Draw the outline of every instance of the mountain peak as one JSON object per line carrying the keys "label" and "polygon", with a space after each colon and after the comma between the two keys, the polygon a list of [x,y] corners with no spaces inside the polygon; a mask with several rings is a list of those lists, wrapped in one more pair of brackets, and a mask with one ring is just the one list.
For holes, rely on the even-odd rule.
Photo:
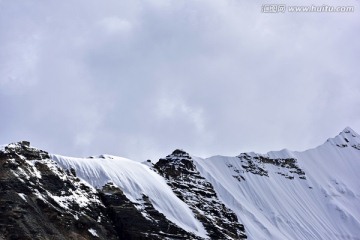
{"label": "mountain peak", "polygon": [[49,154],[45,151],[35,148],[31,146],[29,141],[18,141],[20,142],[11,143],[5,146],[4,147],[2,151],[9,154],[14,155],[22,156],[23,158],[35,160],[36,159],[45,159],[49,158]]}
{"label": "mountain peak", "polygon": [[191,159],[190,155],[185,151],[181,149],[175,149],[170,155],[166,156],[166,159],[172,159],[176,158],[176,159],[180,158],[184,158]]}
{"label": "mountain peak", "polygon": [[353,129],[349,127],[345,127],[343,131],[339,133],[342,134],[351,134],[353,137],[357,137],[355,136],[359,137],[359,133],[358,135]]}
{"label": "mountain peak", "polygon": [[352,147],[356,149],[360,150],[360,135],[353,130],[353,129],[349,127],[345,127],[343,131],[341,131],[338,135],[333,138],[328,139],[327,142],[331,144],[341,148]]}

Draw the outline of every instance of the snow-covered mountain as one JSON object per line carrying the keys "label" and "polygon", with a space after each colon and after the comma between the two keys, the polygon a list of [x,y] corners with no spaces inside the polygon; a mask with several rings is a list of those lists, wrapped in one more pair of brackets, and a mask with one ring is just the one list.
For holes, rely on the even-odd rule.
{"label": "snow-covered mountain", "polygon": [[235,212],[245,228],[248,239],[360,239],[360,183],[359,179],[360,163],[360,136],[351,129],[346,127],[338,136],[327,140],[322,146],[302,152],[294,152],[286,150],[268,153],[264,155],[253,153],[243,153],[236,157],[229,157],[217,156],[206,159],[194,158],[197,167],[202,175],[212,183],[220,199],[224,204]]}
{"label": "snow-covered mountain", "polygon": [[360,239],[360,182],[358,178],[360,167],[360,136],[350,128],[346,128],[337,136],[327,140],[324,144],[310,150],[299,152],[285,150],[270,152],[266,154],[242,153],[233,157],[217,156],[206,158],[194,157],[182,150],[178,150],[154,163],[149,161],[142,163],[119,157],[107,155],[85,158],[76,158],[54,155],[32,147],[25,141],[0,147],[0,239],[246,239]]}

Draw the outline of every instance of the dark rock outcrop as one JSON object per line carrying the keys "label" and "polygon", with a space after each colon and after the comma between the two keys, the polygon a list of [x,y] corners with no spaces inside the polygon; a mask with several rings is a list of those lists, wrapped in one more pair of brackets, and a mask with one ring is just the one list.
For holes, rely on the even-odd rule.
{"label": "dark rock outcrop", "polygon": [[[0,151],[0,239],[100,239],[118,239],[111,222],[107,220],[105,207],[101,202],[95,190],[90,187],[83,184],[71,174],[65,172],[49,159],[49,155],[47,152],[30,147],[28,142],[23,141],[15,144],[11,144],[5,147],[4,151]],[[104,219],[100,222],[99,223],[99,219]]]}
{"label": "dark rock outcrop", "polygon": [[[247,172],[261,176],[265,176],[269,177],[268,171],[266,166],[271,165],[276,166],[278,170],[276,173],[289,179],[294,179],[295,175],[296,176],[301,179],[306,179],[305,172],[299,167],[295,158],[287,157],[289,158],[271,158],[266,155],[255,154],[255,156],[245,153],[241,153],[238,157],[242,164],[242,168]],[[235,177],[239,180],[246,180],[243,175],[239,175]],[[230,167],[232,166],[227,166]]]}
{"label": "dark rock outcrop", "polygon": [[141,200],[142,204],[135,204],[128,199],[122,191],[116,186],[110,183],[109,183],[100,190],[100,195],[103,202],[107,207],[107,212],[109,217],[114,224],[118,235],[120,239],[135,240],[145,240],[152,239],[156,240],[167,239],[200,239],[192,234],[185,231],[166,219],[166,217],[155,209],[147,196],[144,194]]}
{"label": "dark rock outcrop", "polygon": [[177,149],[170,155],[163,159],[160,159],[153,167],[163,176],[167,179],[167,183],[172,188],[174,193],[181,199],[191,208],[198,220],[202,222],[211,239],[245,239],[246,237],[244,230],[244,226],[238,222],[237,216],[220,201],[217,196],[212,185],[201,176],[189,154],[182,150]]}

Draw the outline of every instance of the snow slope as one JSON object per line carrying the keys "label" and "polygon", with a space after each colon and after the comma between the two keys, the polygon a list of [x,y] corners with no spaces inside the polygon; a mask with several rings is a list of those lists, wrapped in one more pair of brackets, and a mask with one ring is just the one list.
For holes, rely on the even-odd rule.
{"label": "snow slope", "polygon": [[305,172],[305,179],[288,169],[269,163],[257,163],[261,169],[267,172],[268,176],[254,174],[247,171],[239,157],[216,156],[205,159],[194,157],[196,165],[201,174],[213,185],[220,199],[237,214],[240,222],[244,224],[246,233],[249,239],[259,240],[264,239],[312,239],[346,239],[356,240],[360,239],[360,182],[358,177],[360,168],[360,136],[350,128],[346,128],[337,136],[329,140],[319,147],[302,152],[293,152],[286,150],[271,152],[263,155],[252,153],[247,154],[248,158],[259,157],[266,159],[296,159],[296,163],[301,170]]}
{"label": "snow slope", "polygon": [[[206,180],[212,184],[219,199],[229,208],[235,212],[239,220],[245,227],[245,232],[249,239],[259,240],[264,239],[282,239],[287,240],[310,239],[335,239],[360,240],[360,182],[358,178],[360,167],[360,136],[350,128],[346,128],[337,136],[327,140],[324,144],[313,149],[301,152],[285,150],[268,152],[267,154],[243,153],[236,157],[216,156],[204,159],[197,157],[192,157],[197,169]],[[110,181],[121,189],[130,201],[143,205],[142,195],[148,196],[155,209],[164,214],[166,218],[185,230],[206,238],[207,233],[201,223],[195,218],[194,214],[184,202],[178,198],[167,184],[164,178],[151,169],[152,163],[144,164],[124,158],[106,155],[93,158],[74,158],[55,155],[50,155],[53,160],[66,169],[74,168],[79,178],[96,188],[100,188]]]}
{"label": "snow slope", "polygon": [[155,209],[162,213],[171,221],[188,232],[192,232],[201,237],[206,237],[206,232],[203,226],[194,216],[188,206],[175,195],[162,177],[153,171],[147,166],[138,162],[119,157],[111,156],[101,156],[97,158],[78,158],[66,157],[58,155],[51,155],[51,158],[61,165],[64,168],[68,169],[73,168],[76,172],[78,177],[87,182],[96,188],[100,188],[110,182],[121,188],[127,197],[131,202],[142,204],[142,194],[147,195],[152,203]]}

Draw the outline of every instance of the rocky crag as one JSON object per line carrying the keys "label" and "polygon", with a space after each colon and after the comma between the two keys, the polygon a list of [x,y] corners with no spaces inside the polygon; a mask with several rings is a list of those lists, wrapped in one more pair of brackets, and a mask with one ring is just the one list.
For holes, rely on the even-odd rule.
{"label": "rocky crag", "polygon": [[201,176],[189,154],[182,150],[177,149],[170,155],[163,159],[161,159],[153,166],[167,181],[172,188],[175,194],[188,205],[190,206],[195,215],[203,224],[211,239],[245,239],[246,237],[244,230],[244,226],[238,222],[237,216],[219,200],[213,187],[205,178]]}

